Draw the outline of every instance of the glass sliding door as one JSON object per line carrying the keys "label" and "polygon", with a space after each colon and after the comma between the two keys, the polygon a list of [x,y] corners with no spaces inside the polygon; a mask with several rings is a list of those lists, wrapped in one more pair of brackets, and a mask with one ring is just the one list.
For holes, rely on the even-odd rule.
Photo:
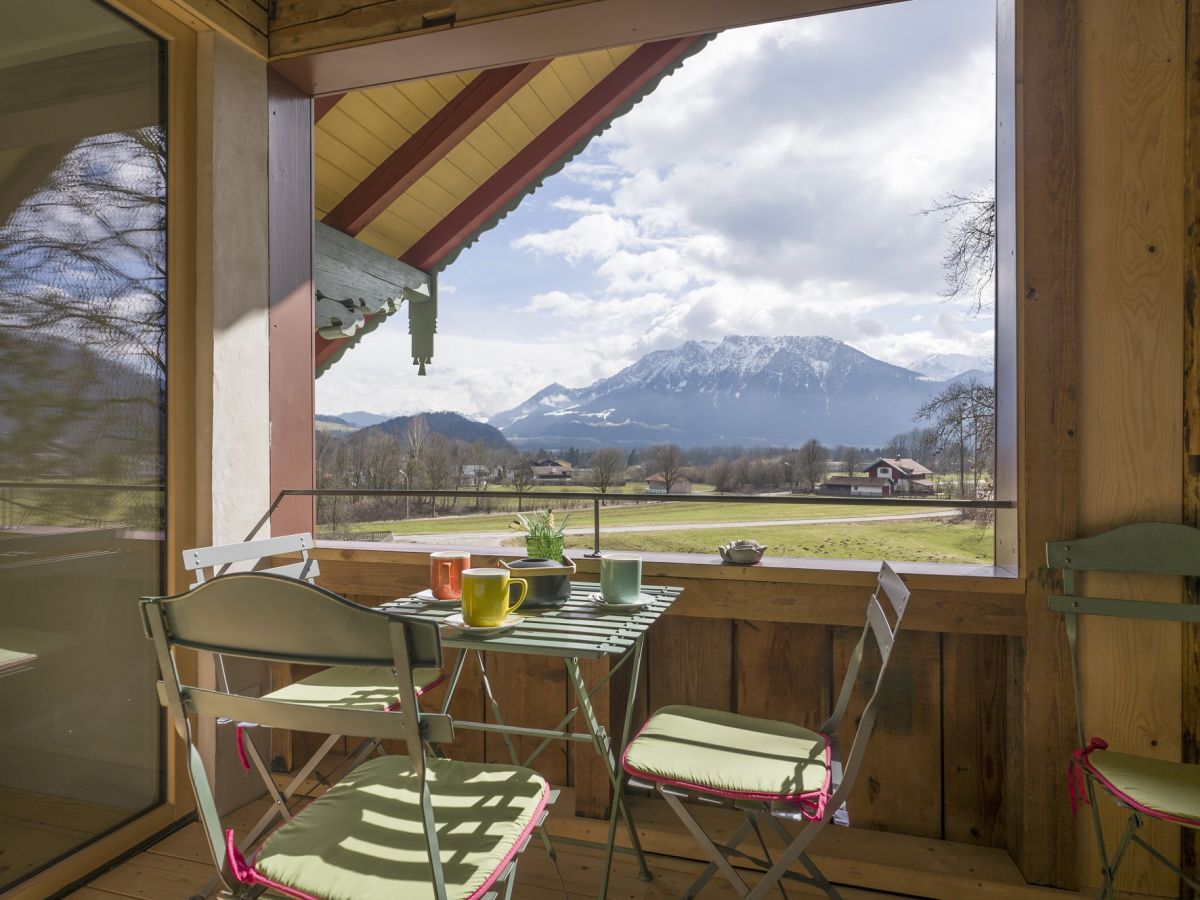
{"label": "glass sliding door", "polygon": [[138,597],[162,591],[164,580],[166,389],[166,204],[165,53],[162,41],[95,0],[4,0],[0,5],[0,850],[0,892],[163,801],[163,729],[154,691],[155,665],[139,620]]}

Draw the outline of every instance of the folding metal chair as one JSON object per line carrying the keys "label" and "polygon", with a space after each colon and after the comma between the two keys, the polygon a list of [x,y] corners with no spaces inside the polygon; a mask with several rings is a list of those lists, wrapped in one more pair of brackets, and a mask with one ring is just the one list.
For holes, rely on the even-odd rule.
{"label": "folding metal chair", "polygon": [[[1077,717],[1077,747],[1068,766],[1068,783],[1072,811],[1077,811],[1080,800],[1090,807],[1101,864],[1102,883],[1097,897],[1115,899],[1115,875],[1130,846],[1136,843],[1198,892],[1200,885],[1137,833],[1146,817],[1200,829],[1200,766],[1108,750],[1107,742],[1095,736],[1086,742],[1078,655],[1080,615],[1098,615],[1146,621],[1200,623],[1200,606],[1170,602],[1118,600],[1076,594],[1075,572],[1089,571],[1200,577],[1200,529],[1169,523],[1139,523],[1122,526],[1089,538],[1047,543],[1047,564],[1062,571],[1064,594],[1049,597],[1050,609],[1063,613],[1070,650]],[[1100,815],[1095,803],[1097,785],[1130,814],[1113,855],[1109,856]]]}
{"label": "folding metal chair", "polygon": [[[315,707],[395,711],[402,701],[396,690],[395,676],[387,666],[366,668],[334,666],[266,694],[264,699]],[[189,549],[183,552],[184,568],[194,573],[195,582],[188,590],[195,590],[233,565],[244,563],[258,564],[265,559],[298,552],[299,561],[258,569],[259,574],[272,574],[313,583],[320,573],[318,561],[308,556],[313,544],[312,535],[305,533],[219,546]],[[241,848],[244,852],[255,843],[276,818],[290,819],[290,801],[344,735],[330,733],[316,751],[296,772],[283,790],[278,788],[269,768],[253,742],[244,739],[243,732],[260,724],[250,720],[236,721],[236,746],[244,769],[257,771],[273,803],[243,840]],[[339,768],[350,769],[381,747],[382,738],[372,734],[354,750]],[[417,697],[443,681],[441,670],[422,670],[415,673]],[[215,659],[218,687],[225,692],[230,692],[224,657],[216,652]],[[332,782],[334,771],[325,776],[316,773],[326,785]]]}
{"label": "folding metal chair", "polygon": [[[852,656],[832,715],[818,732],[797,725],[687,706],[668,706],[654,713],[624,752],[623,765],[633,785],[657,789],[712,861],[684,895],[693,898],[719,871],[741,896],[759,900],[786,878],[822,888],[830,898],[840,896],[806,851],[823,826],[835,818],[847,824],[843,808],[851,791],[877,717],[880,692],[910,593],[890,566],[884,562],[867,608],[867,620]],[[837,731],[853,696],[869,641],[877,647],[879,664],[843,769]],[[688,810],[684,801],[704,802],[737,808],[745,819],[727,842],[715,843]],[[757,884],[751,889],[731,862],[732,857],[741,859],[763,872]],[[761,830],[771,828],[783,841],[787,849],[773,859]],[[746,853],[740,846],[753,832],[764,856]],[[794,838],[779,819],[799,820],[806,823]],[[808,874],[788,871],[797,860]]]}
{"label": "folding metal chair", "polygon": [[[204,835],[221,881],[236,899],[256,896],[265,888],[296,898],[480,900],[511,897],[517,858],[544,815],[551,795],[544,778],[523,767],[425,758],[425,741],[453,741],[453,722],[448,715],[419,712],[413,672],[441,666],[441,645],[436,624],[360,606],[318,587],[274,574],[226,574],[177,597],[143,599],[142,611],[148,634],[154,641],[160,670],[159,695],[185,745],[187,766]],[[223,835],[205,767],[195,745],[189,716],[254,720],[270,727],[348,734],[370,734],[406,742],[407,754],[366,761],[270,835],[250,861],[235,847],[231,830]],[[181,682],[172,651],[177,647],[254,659],[335,666],[378,667],[394,672],[400,712],[305,705],[201,689]]]}

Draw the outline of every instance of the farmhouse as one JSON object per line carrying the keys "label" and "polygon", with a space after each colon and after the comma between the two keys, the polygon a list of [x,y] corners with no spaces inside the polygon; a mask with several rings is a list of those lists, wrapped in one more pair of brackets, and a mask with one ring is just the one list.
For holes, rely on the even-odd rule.
{"label": "farmhouse", "polygon": [[875,479],[888,479],[893,487],[893,493],[930,494],[935,492],[937,486],[927,477],[933,474],[931,470],[914,460],[907,458],[879,458],[867,468],[868,477]]}
{"label": "farmhouse", "polygon": [[535,481],[546,483],[564,483],[570,481],[574,474],[572,463],[554,458],[547,458],[539,460],[535,460],[530,464]]}
{"label": "farmhouse", "polygon": [[893,482],[887,478],[860,476],[831,476],[820,487],[820,493],[831,495],[856,496],[891,496],[894,491]]}

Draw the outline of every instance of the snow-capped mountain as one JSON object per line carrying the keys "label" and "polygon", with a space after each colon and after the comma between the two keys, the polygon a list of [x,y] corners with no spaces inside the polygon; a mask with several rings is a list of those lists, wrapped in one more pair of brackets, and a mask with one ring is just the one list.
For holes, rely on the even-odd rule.
{"label": "snow-capped mountain", "polygon": [[798,444],[814,436],[827,444],[846,443],[877,445],[914,426],[915,411],[945,383],[876,359],[832,338],[730,336],[720,341],[691,341],[675,349],[653,352],[612,376],[582,388],[570,389],[553,383],[514,408],[488,419],[513,443],[558,448],[570,446],[632,446],[666,442],[689,446]]}
{"label": "snow-capped mountain", "polygon": [[934,380],[945,381],[974,377],[991,376],[994,370],[994,359],[990,356],[944,353],[946,354],[932,354],[912,364],[909,368]]}

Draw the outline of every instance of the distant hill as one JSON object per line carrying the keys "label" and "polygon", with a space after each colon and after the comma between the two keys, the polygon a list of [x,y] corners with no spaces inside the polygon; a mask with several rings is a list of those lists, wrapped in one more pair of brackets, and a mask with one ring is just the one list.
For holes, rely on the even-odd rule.
{"label": "distant hill", "polygon": [[338,419],[356,428],[363,428],[385,422],[392,418],[389,416],[359,410],[361,411],[357,411],[340,413],[335,416],[328,417]]}
{"label": "distant hill", "polygon": [[653,352],[612,376],[578,389],[551,384],[518,406],[489,418],[511,442],[524,446],[566,447],[633,446],[670,442],[685,446],[797,446],[812,436],[824,442],[874,446],[915,426],[915,411],[959,372],[979,368],[980,359],[964,357],[927,360],[934,371],[952,370],[948,378],[940,378],[886,363],[833,338],[817,336],[730,336],[720,341],[690,341],[674,349]]}
{"label": "distant hill", "polygon": [[[444,437],[469,443],[479,442],[486,446],[504,450],[512,450],[512,446],[500,431],[492,425],[467,418],[455,412],[442,411],[422,413],[431,432],[440,434]],[[406,429],[415,416],[400,416],[363,428],[358,434],[365,435],[373,431],[380,431],[402,439]]]}
{"label": "distant hill", "polygon": [[358,426],[352,424],[337,416],[317,414],[315,425],[317,431],[344,432],[350,432],[358,430]]}
{"label": "distant hill", "polygon": [[994,370],[994,360],[989,356],[958,354],[932,354],[910,365],[910,369],[939,381],[966,380],[973,377],[977,379],[991,378]]}

